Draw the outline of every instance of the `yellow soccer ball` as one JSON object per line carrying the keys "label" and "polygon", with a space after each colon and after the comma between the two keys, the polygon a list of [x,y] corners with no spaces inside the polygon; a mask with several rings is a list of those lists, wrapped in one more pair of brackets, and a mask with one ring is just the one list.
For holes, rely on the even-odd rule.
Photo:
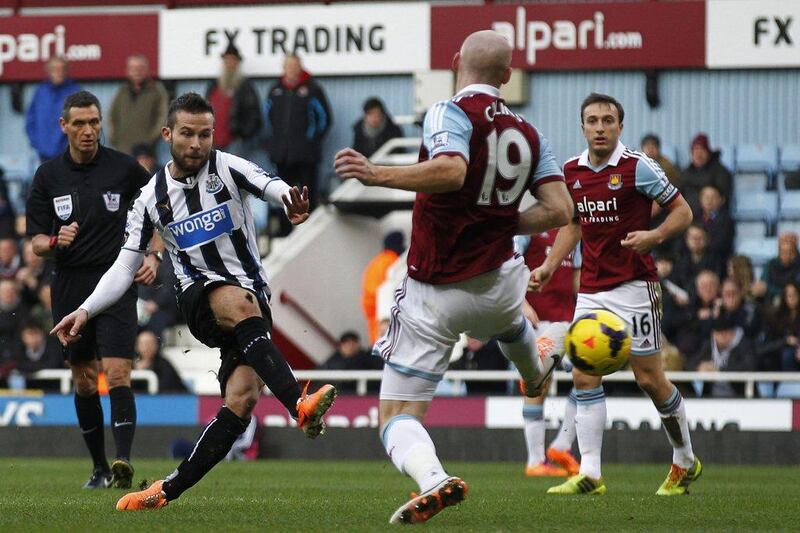
{"label": "yellow soccer ball", "polygon": [[607,310],[599,309],[588,312],[577,318],[570,327],[566,336],[565,343],[567,353],[573,365],[582,372],[590,375],[601,376],[610,374],[625,367],[629,359],[631,344],[631,338],[626,323],[617,315]]}

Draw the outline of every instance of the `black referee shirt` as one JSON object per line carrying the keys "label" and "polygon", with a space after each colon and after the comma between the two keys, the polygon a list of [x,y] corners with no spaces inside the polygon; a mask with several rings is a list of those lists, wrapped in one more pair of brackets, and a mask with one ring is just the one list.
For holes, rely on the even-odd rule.
{"label": "black referee shirt", "polygon": [[93,268],[104,268],[110,266],[116,258],[124,239],[124,230],[128,208],[140,189],[149,181],[150,177],[147,172],[134,158],[115,150],[100,146],[94,159],[85,165],[74,162],[67,149],[62,156],[43,163],[36,171],[28,198],[26,212],[28,237],[39,234],[56,235],[61,226],[77,222],[79,226],[76,238],[69,248],[55,250],[56,269]]}

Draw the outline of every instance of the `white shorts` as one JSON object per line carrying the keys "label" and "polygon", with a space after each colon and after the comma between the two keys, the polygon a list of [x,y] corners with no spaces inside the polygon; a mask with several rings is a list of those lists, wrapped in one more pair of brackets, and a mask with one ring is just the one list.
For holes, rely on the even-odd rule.
{"label": "white shorts", "polygon": [[574,317],[576,318],[595,309],[605,309],[614,313],[624,320],[631,329],[632,336],[631,355],[646,356],[658,353],[661,348],[661,321],[662,311],[660,282],[635,280],[623,284],[608,291],[590,294],[579,292]]}
{"label": "white shorts", "polygon": [[[461,333],[485,341],[497,336],[511,335],[522,330],[525,320],[522,314],[522,304],[530,273],[522,257],[515,256],[507,261],[498,269],[461,282],[439,285],[422,283],[407,277],[396,293],[389,327],[385,335],[376,342],[374,349],[395,372],[436,383],[441,380],[448,366],[453,348]],[[381,393],[381,399],[406,399],[409,391],[394,374],[390,380],[386,379],[389,373],[385,370]]]}

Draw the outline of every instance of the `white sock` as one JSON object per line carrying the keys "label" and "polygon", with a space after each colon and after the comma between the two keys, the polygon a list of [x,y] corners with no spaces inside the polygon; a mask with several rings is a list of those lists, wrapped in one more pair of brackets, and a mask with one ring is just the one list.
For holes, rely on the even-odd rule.
{"label": "white sock", "polygon": [[656,406],[662,419],[662,424],[668,437],[670,443],[673,447],[673,463],[683,468],[688,469],[693,465],[695,458],[692,447],[690,434],[683,399],[677,388],[675,386],[671,395],[667,401],[661,406]]}
{"label": "white sock", "polygon": [[428,491],[449,477],[443,468],[436,454],[435,446],[427,432],[418,419],[410,415],[399,415],[390,419],[384,427],[381,434],[383,443],[388,455],[399,471],[409,476],[417,482],[420,493]]}
{"label": "white sock", "polygon": [[563,421],[556,437],[551,443],[549,447],[559,450],[571,450],[576,437],[576,429],[575,418],[577,409],[576,390],[574,387],[570,392],[566,403]]}
{"label": "white sock", "polygon": [[545,460],[544,448],[545,436],[545,422],[543,418],[543,405],[531,404],[523,404],[524,431],[528,455],[527,466],[535,466],[541,463]]}
{"label": "white sock", "polygon": [[514,364],[527,386],[534,387],[538,384],[543,372],[542,364],[536,348],[536,335],[533,327],[526,318],[522,317],[523,321],[520,329],[510,335],[498,337],[498,345],[503,355]]}
{"label": "white sock", "polygon": [[577,437],[581,454],[580,473],[594,479],[601,478],[601,458],[603,434],[605,427],[607,413],[605,397],[602,385],[601,386],[593,389],[583,390],[576,390],[577,406],[575,420]]}

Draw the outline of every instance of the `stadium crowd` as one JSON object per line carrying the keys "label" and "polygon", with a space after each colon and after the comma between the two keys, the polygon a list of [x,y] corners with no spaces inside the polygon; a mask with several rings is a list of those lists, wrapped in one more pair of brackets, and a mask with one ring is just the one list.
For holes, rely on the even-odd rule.
{"label": "stadium crowd", "polygon": [[[763,266],[760,277],[750,258],[735,254],[736,224],[731,208],[736,176],[725,166],[706,135],[698,134],[690,143],[690,163],[683,169],[662,154],[660,138],[654,133],[641,138],[640,149],[661,166],[671,182],[679,188],[694,212],[694,224],[681,236],[654,251],[663,291],[665,356],[668,370],[726,371],[800,371],[800,258],[797,233],[781,232],[775,256]],[[222,54],[221,76],[209,84],[206,94],[217,111],[215,137],[216,147],[271,166],[291,185],[310,185],[312,207],[323,200],[327,185],[316,174],[326,175],[326,163],[320,161],[321,148],[337,102],[328,103],[323,84],[304,70],[299,56],[286,56],[283,75],[272,85],[265,100],[260,98],[249,80],[238,71],[243,57],[233,44]],[[30,239],[25,239],[24,216],[14,211],[22,202],[11,197],[5,181],[0,177],[0,385],[22,388],[37,370],[64,367],[59,344],[46,334],[52,326],[50,294],[51,265],[32,251]],[[127,80],[121,84],[108,111],[106,140],[114,147],[133,155],[152,173],[160,165],[156,159],[159,131],[170,96],[168,89],[150,75],[146,57],[134,54],[127,59]],[[185,390],[176,372],[160,354],[160,340],[165,329],[176,324],[178,315],[171,289],[174,278],[172,266],[166,259],[153,286],[140,286],[138,308],[140,333],[137,368],[152,368],[162,380],[162,390]],[[57,123],[65,97],[80,89],[69,77],[67,61],[55,57],[47,64],[47,79],[38,85],[26,113],[26,131],[31,145],[42,161],[58,156],[67,145]],[[364,116],[353,125],[353,145],[368,156],[389,139],[404,135],[381,100],[373,97],[363,103]],[[356,333],[344,333],[338,350],[322,368],[377,368],[365,352]],[[458,368],[498,368],[495,350],[472,343]],[[696,392],[721,396],[739,392],[723,384]],[[272,235],[285,235],[290,229],[276,219],[269,230]],[[394,261],[402,251],[402,245],[388,248]],[[372,318],[369,330],[371,342],[377,336],[377,326]]]}

